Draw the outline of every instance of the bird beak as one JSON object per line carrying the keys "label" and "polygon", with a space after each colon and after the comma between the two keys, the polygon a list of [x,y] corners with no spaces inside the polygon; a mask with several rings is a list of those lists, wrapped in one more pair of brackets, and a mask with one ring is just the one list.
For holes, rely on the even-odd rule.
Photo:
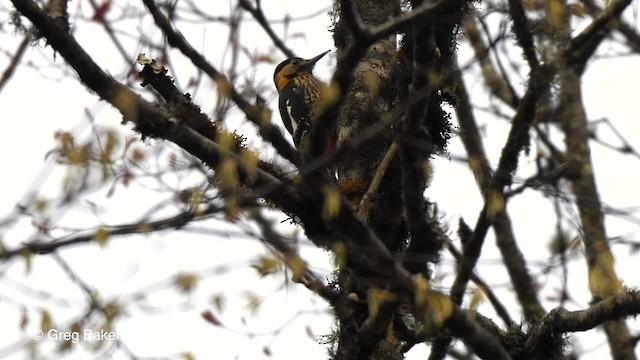
{"label": "bird beak", "polygon": [[313,68],[318,61],[328,53],[332,50],[328,50],[328,51],[322,53],[310,59],[305,60],[305,62],[303,65],[304,68],[308,70],[314,69]]}

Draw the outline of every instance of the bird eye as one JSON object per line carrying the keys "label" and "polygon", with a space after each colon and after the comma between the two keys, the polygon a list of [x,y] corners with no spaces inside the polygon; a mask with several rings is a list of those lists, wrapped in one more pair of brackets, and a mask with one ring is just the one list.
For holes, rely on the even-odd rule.
{"label": "bird eye", "polygon": [[298,59],[293,59],[291,62],[292,65],[298,65],[299,61]]}

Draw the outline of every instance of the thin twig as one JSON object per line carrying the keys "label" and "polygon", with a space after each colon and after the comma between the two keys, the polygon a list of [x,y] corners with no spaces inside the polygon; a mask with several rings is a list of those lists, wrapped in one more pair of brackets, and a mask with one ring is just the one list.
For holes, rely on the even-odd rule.
{"label": "thin twig", "polygon": [[398,144],[394,141],[388,149],[386,153],[376,171],[369,187],[367,191],[364,195],[358,207],[358,213],[361,218],[366,220],[368,211],[370,204],[371,197],[375,195],[386,172],[391,162],[395,156],[399,148]]}
{"label": "thin twig", "polygon": [[[196,217],[193,211],[185,211],[174,216],[159,220],[150,222],[139,222],[123,225],[102,227],[108,236],[117,235],[139,234],[170,229],[177,229],[193,221]],[[24,244],[17,248],[0,252],[0,258],[4,260],[27,253],[38,254],[48,254],[62,247],[94,241],[96,237],[96,231],[93,229],[80,235],[65,237],[46,242],[37,240]],[[220,207],[210,206],[197,214],[201,218],[204,216],[225,211]]]}
{"label": "thin twig", "polygon": [[289,48],[286,45],[281,38],[276,35],[264,13],[259,5],[257,7],[253,7],[248,0],[239,0],[239,5],[244,9],[250,13],[267,34],[272,41],[275,46],[288,58],[295,57],[295,53]]}
{"label": "thin twig", "polygon": [[573,64],[577,64],[582,68],[601,42],[609,33],[609,26],[615,19],[619,18],[623,10],[631,4],[632,0],[615,0],[610,2],[608,6],[600,13],[598,17],[594,20],[579,34],[572,39],[564,54],[567,59]]}
{"label": "thin twig", "polygon": [[218,88],[222,95],[227,96],[244,112],[248,119],[258,127],[261,136],[272,144],[279,154],[296,166],[300,166],[302,162],[300,156],[285,137],[280,129],[269,121],[265,121],[265,111],[259,106],[252,105],[237,92],[234,87],[205,57],[192,47],[183,35],[178,31],[174,29],[165,15],[161,12],[154,0],[142,0],[153,16],[157,26],[161,29],[167,38],[168,44],[180,50],[186,57],[190,59],[195,66],[203,71],[217,84]]}
{"label": "thin twig", "polygon": [[10,61],[5,70],[0,78],[0,93],[14,74],[20,62],[33,38],[33,35],[35,31],[35,26],[25,32],[23,39],[13,55]]}

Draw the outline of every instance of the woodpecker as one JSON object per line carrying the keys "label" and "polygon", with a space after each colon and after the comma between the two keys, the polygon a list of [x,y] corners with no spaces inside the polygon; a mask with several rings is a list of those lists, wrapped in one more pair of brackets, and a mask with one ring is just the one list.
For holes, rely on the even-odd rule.
{"label": "woodpecker", "polygon": [[[319,107],[321,96],[327,85],[315,77],[312,73],[315,64],[330,51],[326,51],[310,59],[304,59],[296,57],[287,59],[279,64],[274,71],[274,82],[279,95],[279,110],[285,127],[292,136],[296,147],[300,150],[304,136],[309,130]],[[335,145],[335,135],[326,141],[325,151],[330,151]]]}

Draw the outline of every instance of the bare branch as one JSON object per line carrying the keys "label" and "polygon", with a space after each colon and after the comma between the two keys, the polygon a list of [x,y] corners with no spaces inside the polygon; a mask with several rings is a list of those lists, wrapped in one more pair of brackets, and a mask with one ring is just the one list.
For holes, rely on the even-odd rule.
{"label": "bare branch", "polygon": [[539,64],[539,62],[533,37],[530,29],[531,27],[524,11],[523,5],[522,1],[516,0],[509,0],[509,10],[513,24],[513,28],[518,44],[523,50],[525,58],[527,61],[531,70],[535,69]]}
{"label": "bare branch", "polygon": [[[139,222],[123,225],[102,227],[102,230],[107,232],[108,236],[121,235],[140,234],[171,229],[178,229],[188,224],[197,218],[216,213],[223,212],[224,208],[210,205],[196,215],[193,211],[182,212],[174,216],[163,219],[150,222]],[[64,247],[95,241],[96,235],[96,229],[89,230],[80,235],[66,236],[62,238],[51,240],[43,240],[37,239],[14,249],[6,250],[0,253],[0,258],[6,260],[16,256],[23,255],[27,253],[36,254],[48,254]]]}
{"label": "bare branch", "polygon": [[492,223],[496,220],[495,215],[504,209],[504,187],[511,184],[513,173],[517,167],[519,153],[529,145],[529,129],[535,117],[537,102],[544,92],[544,88],[547,84],[542,81],[548,74],[550,70],[543,64],[534,69],[526,92],[521,101],[517,112],[514,116],[508,138],[502,152],[498,166],[492,179],[489,191],[485,196],[485,203],[479,215],[470,242],[464,245],[463,254],[463,260],[451,290],[451,296],[456,303],[460,304],[472,270],[475,266],[481,250],[487,232]]}
{"label": "bare branch", "polygon": [[331,288],[325,285],[315,274],[305,267],[305,269],[300,269],[303,263],[296,250],[274,229],[272,224],[261,214],[259,210],[250,211],[250,216],[259,225],[264,240],[282,254],[288,266],[294,274],[294,277],[299,276],[293,280],[302,284],[312,291],[320,296],[335,308],[338,306],[339,294]]}
{"label": "bare branch", "polygon": [[363,197],[358,207],[358,213],[361,218],[366,220],[366,218],[368,211],[371,197],[373,197],[377,191],[383,178],[385,173],[396,154],[399,148],[398,144],[395,142],[393,142],[381,162],[376,171],[367,191]]}
{"label": "bare branch", "polygon": [[[544,343],[546,339],[556,334],[571,332],[587,331],[601,325],[606,322],[620,319],[630,315],[636,315],[640,314],[640,293],[636,290],[630,290],[625,292],[621,292],[603,300],[593,305],[586,310],[572,311],[568,311],[563,308],[556,308],[543,317],[539,323],[533,328],[526,343],[526,349],[534,349]],[[634,348],[632,343],[626,345]]]}
{"label": "bare branch", "polygon": [[476,58],[479,63],[485,83],[495,96],[513,108],[518,108],[519,99],[504,73],[499,74],[489,55],[489,50],[483,40],[475,20],[475,16],[467,16],[464,22],[464,30],[470,43],[474,50]]}
{"label": "bare branch", "polygon": [[262,106],[252,105],[239,94],[231,83],[212,65],[207,61],[205,57],[193,48],[184,37],[182,34],[175,30],[153,0],[144,0],[144,3],[152,14],[156,23],[161,29],[167,38],[169,44],[174,47],[178,48],[196,67],[204,71],[218,86],[219,91],[225,96],[231,98],[245,114],[249,120],[257,126],[262,137],[271,143],[279,153],[293,164],[297,166],[301,164],[300,156],[286,139],[280,129],[272,124],[269,116],[265,116],[265,112]]}
{"label": "bare branch", "polygon": [[497,337],[491,332],[482,327],[467,314],[467,312],[456,306],[452,314],[451,318],[446,321],[445,325],[454,335],[459,337],[476,352],[479,357],[483,359],[499,359],[508,360],[512,358],[499,341]]}
{"label": "bare branch", "polygon": [[240,6],[251,14],[264,30],[277,48],[288,58],[295,57],[294,52],[289,48],[286,45],[281,38],[276,35],[274,31],[261,8],[258,0],[256,8],[255,6],[254,8],[248,0],[239,0]]}
{"label": "bare branch", "polygon": [[11,78],[15,72],[30,43],[35,32],[35,28],[30,28],[24,35],[23,39],[18,47],[14,53],[9,63],[4,71],[0,80],[0,94],[3,89]]}
{"label": "bare branch", "polygon": [[602,13],[585,28],[582,32],[572,39],[570,44],[565,51],[565,56],[568,62],[578,66],[581,70],[604,38],[608,35],[611,22],[618,18],[624,9],[625,9],[631,4],[632,0],[613,0],[609,4]]}
{"label": "bare branch", "polygon": [[[490,285],[474,272],[471,275],[471,281],[473,281],[486,296],[498,315],[506,325],[513,323],[513,321],[506,308],[492,289]],[[451,241],[447,241],[447,248],[454,258],[459,262],[462,260],[462,255],[459,250],[455,248]]]}

